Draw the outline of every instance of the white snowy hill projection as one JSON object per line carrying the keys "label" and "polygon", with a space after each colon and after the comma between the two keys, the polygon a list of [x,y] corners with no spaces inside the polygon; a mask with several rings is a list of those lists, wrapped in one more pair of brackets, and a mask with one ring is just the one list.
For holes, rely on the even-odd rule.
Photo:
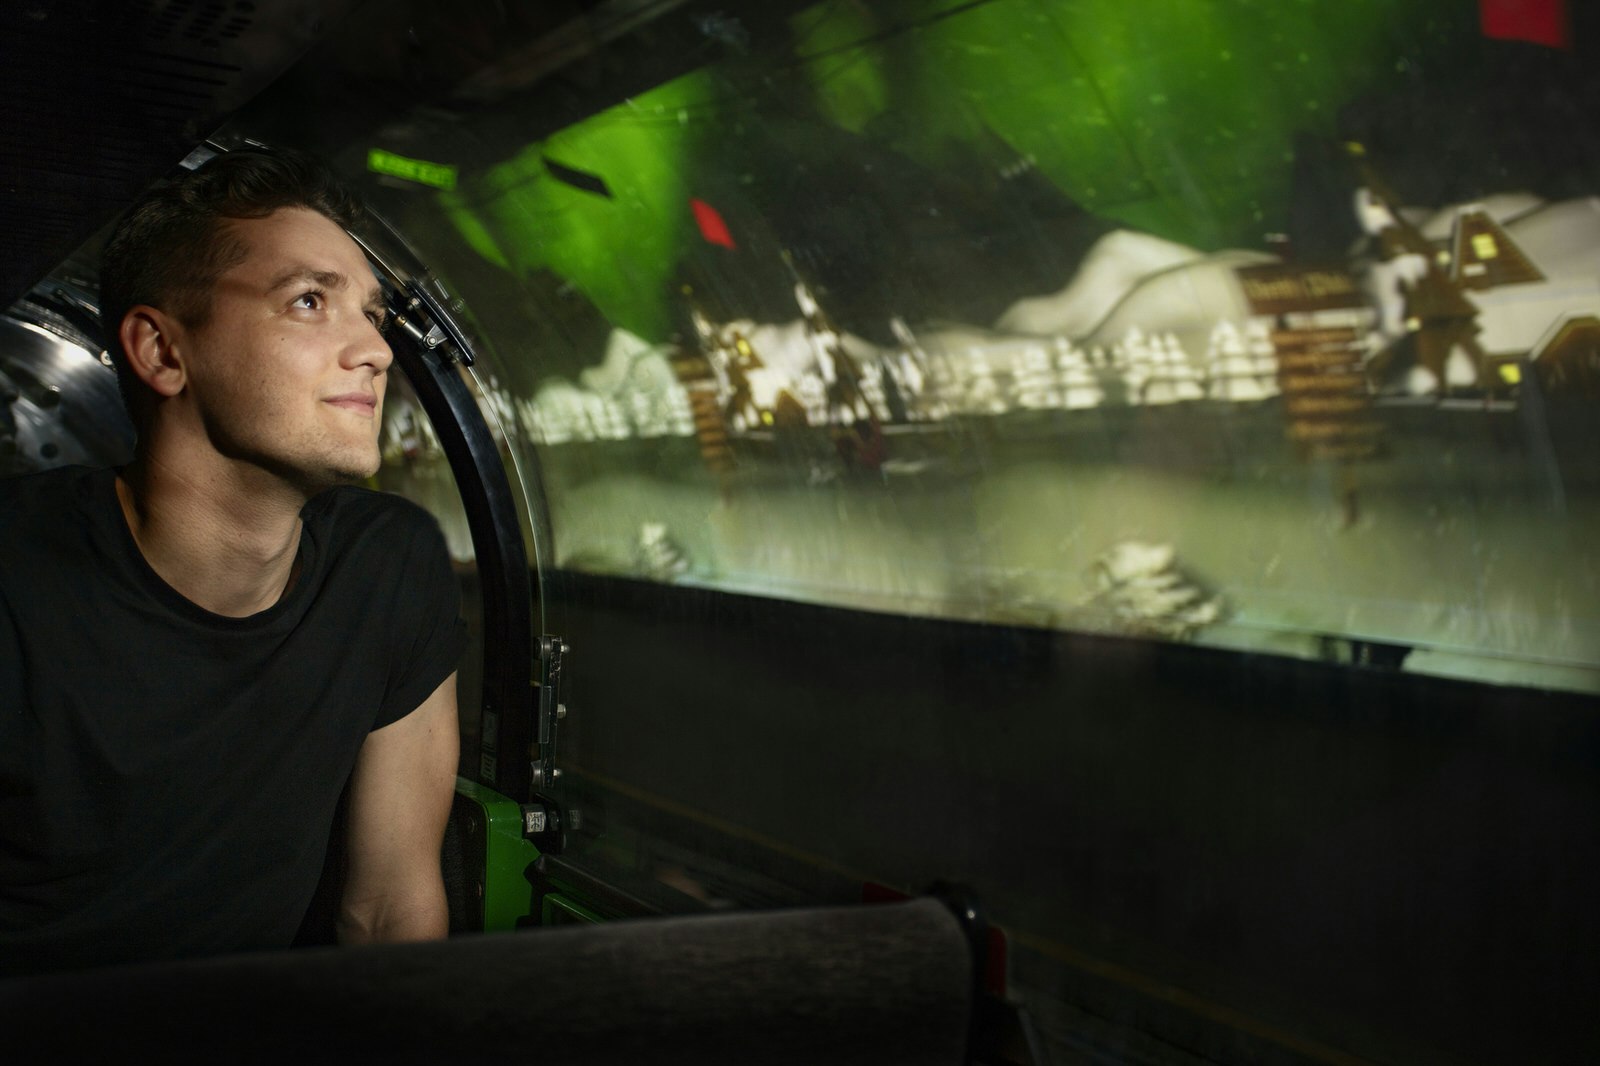
{"label": "white snowy hill projection", "polygon": [[[521,429],[537,443],[549,485],[559,566],[851,607],[1135,634],[1311,657],[1337,657],[1358,641],[1412,648],[1405,669],[1600,692],[1592,651],[1600,645],[1600,545],[1570,531],[1600,526],[1592,497],[1571,492],[1547,515],[1533,461],[1493,449],[1486,419],[1515,422],[1516,392],[1457,392],[1404,375],[1370,397],[1404,416],[1382,456],[1355,468],[1297,461],[1284,443],[1280,362],[1270,318],[1255,314],[1237,272],[1278,262],[1260,251],[1203,252],[1146,234],[1113,230],[1092,246],[1069,283],[1054,293],[1021,294],[993,323],[903,322],[884,309],[900,344],[882,346],[832,327],[797,290],[795,317],[779,322],[708,322],[691,358],[723,367],[686,383],[684,350],[614,330],[602,358],[573,381],[553,381],[511,404]],[[1403,209],[1438,263],[1486,217],[1503,245],[1535,268],[1514,281],[1466,289],[1484,353],[1526,367],[1566,325],[1600,318],[1600,199],[1543,202],[1519,193],[1436,209]],[[1371,359],[1405,336],[1417,270],[1367,242],[1353,250],[1348,271],[1365,298],[1341,313]],[[1133,436],[1132,454],[1182,452],[1197,422],[1239,428],[1232,465],[1202,473],[1081,451],[1105,436],[1095,412],[1117,413],[1114,432]],[[858,367],[860,394],[882,425],[884,460],[851,471],[829,444],[861,411],[830,393],[847,361]],[[730,448],[745,447],[730,481],[696,429],[713,408]],[[785,409],[805,413],[799,435],[814,446],[788,451],[775,445]]]}
{"label": "white snowy hill projection", "polygon": [[[1108,404],[1155,405],[1203,399],[1250,403],[1276,395],[1277,364],[1265,319],[1253,315],[1235,271],[1278,260],[1269,254],[1239,249],[1207,254],[1151,235],[1122,230],[1108,233],[1092,247],[1072,281],[1058,292],[1020,298],[989,326],[931,322],[910,329],[895,320],[904,344],[889,349],[844,332],[836,340],[864,372],[863,390],[877,411],[883,412],[883,376],[889,376],[915,422],[1043,409],[1074,410]],[[1425,238],[1447,248],[1461,216],[1481,211],[1499,225],[1543,275],[1541,280],[1472,291],[1483,348],[1500,356],[1537,355],[1540,341],[1567,320],[1600,314],[1600,200],[1589,198],[1553,203],[1515,192],[1436,210],[1406,210]],[[671,367],[672,345],[653,345],[617,329],[599,365],[583,372],[578,383],[552,381],[517,409],[524,430],[539,443],[693,435],[694,429],[686,390]],[[825,382],[813,328],[798,316],[780,324],[737,320],[713,325],[725,343],[740,337],[761,362],[746,373],[756,408],[770,410],[784,390],[800,403],[814,426],[826,423]],[[1374,351],[1406,335],[1405,286],[1416,278],[1413,255],[1389,263],[1359,262],[1357,271],[1373,307],[1368,346]],[[762,429],[758,421],[734,414],[732,432]],[[1411,393],[1436,390],[1439,383],[1411,380]],[[1457,385],[1477,385],[1475,370],[1451,381]]]}
{"label": "white snowy hill projection", "polygon": [[[935,322],[905,333],[902,348],[884,348],[846,332],[837,339],[845,352],[866,371],[863,390],[882,412],[881,375],[890,374],[916,421],[937,420],[953,415],[994,415],[1020,409],[1078,409],[1113,402],[1161,404],[1199,398],[1260,399],[1274,392],[1271,352],[1259,329],[1248,348],[1249,309],[1233,271],[1239,266],[1272,261],[1271,256],[1239,250],[1208,255],[1149,235],[1116,230],[1092,247],[1074,280],[1060,293],[1020,300],[990,327]],[[582,373],[579,383],[552,381],[518,409],[524,430],[541,443],[693,434],[687,394],[671,367],[672,346],[654,346],[617,329],[600,364]],[[742,338],[763,364],[749,377],[757,405],[769,407],[784,389],[804,405],[814,424],[825,423],[823,371],[809,324],[798,316],[787,323],[728,322],[717,325],[721,339]]]}

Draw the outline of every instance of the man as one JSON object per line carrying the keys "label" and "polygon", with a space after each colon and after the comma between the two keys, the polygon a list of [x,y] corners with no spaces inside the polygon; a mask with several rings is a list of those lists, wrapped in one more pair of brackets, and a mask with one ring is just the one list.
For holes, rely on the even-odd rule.
{"label": "man", "polygon": [[335,809],[347,784],[348,860],[337,928],[342,942],[441,938],[448,926],[438,857],[459,757],[453,672],[464,640],[456,588],[440,534],[429,516],[405,501],[344,484],[376,473],[382,404],[390,361],[379,289],[359,248],[346,233],[359,208],[320,167],[297,155],[230,152],[150,195],[126,215],[104,251],[101,313],[139,440],[132,463],[118,471],[67,468],[0,483],[0,974],[289,946],[318,883]]}

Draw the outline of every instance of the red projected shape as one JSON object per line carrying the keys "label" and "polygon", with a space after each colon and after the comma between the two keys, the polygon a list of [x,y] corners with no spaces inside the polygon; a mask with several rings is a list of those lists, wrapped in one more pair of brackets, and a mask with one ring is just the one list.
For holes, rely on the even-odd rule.
{"label": "red projected shape", "polygon": [[699,199],[691,199],[690,204],[701,234],[707,242],[736,250],[736,245],[726,224],[714,207]]}
{"label": "red projected shape", "polygon": [[1482,32],[1486,37],[1509,40],[1520,40],[1556,48],[1567,48],[1571,44],[1566,0],[1480,0],[1480,9]]}

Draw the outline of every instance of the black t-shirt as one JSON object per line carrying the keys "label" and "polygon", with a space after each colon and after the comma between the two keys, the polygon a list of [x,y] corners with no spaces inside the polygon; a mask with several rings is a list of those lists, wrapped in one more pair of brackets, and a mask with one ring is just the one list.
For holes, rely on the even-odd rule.
{"label": "black t-shirt", "polygon": [[335,488],[303,509],[299,577],[276,606],[244,619],[214,615],[180,596],[149,567],[129,532],[115,495],[113,471],[67,468],[0,483],[0,974],[289,946],[316,887],[336,805],[366,734],[411,713],[454,670],[464,642],[458,590],[438,528],[426,512],[397,497],[355,488]]}

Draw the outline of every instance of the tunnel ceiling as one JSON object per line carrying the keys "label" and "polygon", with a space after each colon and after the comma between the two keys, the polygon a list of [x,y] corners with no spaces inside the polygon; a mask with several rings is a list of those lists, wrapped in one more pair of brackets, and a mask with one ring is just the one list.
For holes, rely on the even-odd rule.
{"label": "tunnel ceiling", "polygon": [[270,123],[256,111],[260,131],[304,148],[335,141],[420,105],[480,106],[579,60],[601,43],[684,5],[681,0],[558,0],[531,5],[469,0],[443,6],[428,0],[20,0],[0,6],[0,89],[8,114],[0,132],[0,227],[7,245],[0,271],[0,306],[8,306],[101,230],[150,183],[172,170],[194,147],[277,81],[301,90],[278,94]]}
{"label": "tunnel ceiling", "polygon": [[[469,153],[480,166],[514,156],[528,144],[709,63],[754,53],[787,39],[789,17],[816,0],[764,0],[760,3],[719,0],[549,0],[536,4],[506,4],[485,0],[469,0],[466,11],[417,2],[410,15],[380,23],[366,17],[372,2],[233,118],[228,133],[276,144],[299,147],[359,171],[367,148],[377,145],[429,159]],[[384,28],[402,24],[403,33]]]}
{"label": "tunnel ceiling", "polygon": [[111,218],[147,184],[177,164],[221,120],[272,81],[355,5],[353,1],[297,0],[268,4],[243,0],[145,0],[123,4],[88,0],[22,0],[0,6],[0,91],[8,113],[0,132],[0,229],[7,247],[0,275],[0,299],[9,304]]}

